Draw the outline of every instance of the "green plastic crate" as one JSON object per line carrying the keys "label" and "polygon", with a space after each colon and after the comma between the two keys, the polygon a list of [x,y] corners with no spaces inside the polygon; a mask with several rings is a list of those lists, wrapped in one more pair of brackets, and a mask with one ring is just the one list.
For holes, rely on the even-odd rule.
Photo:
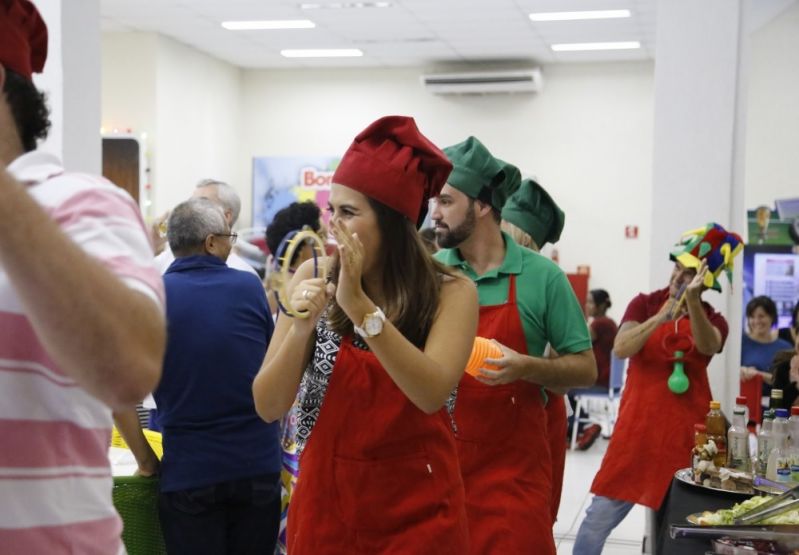
{"label": "green plastic crate", "polygon": [[155,478],[146,478],[135,476],[129,477],[114,477],[113,502],[123,521],[123,529],[122,538],[129,555],[166,555],[158,513],[158,498],[159,480]]}

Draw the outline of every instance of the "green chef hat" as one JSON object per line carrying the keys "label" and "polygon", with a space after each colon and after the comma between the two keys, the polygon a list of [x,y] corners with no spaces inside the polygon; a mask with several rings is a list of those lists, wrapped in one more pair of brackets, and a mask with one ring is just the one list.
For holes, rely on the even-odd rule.
{"label": "green chef hat", "polygon": [[508,200],[520,187],[522,179],[520,170],[514,165],[497,158],[496,160],[502,168],[504,175],[503,181],[494,195],[500,197],[501,202],[498,208],[500,210],[505,206]]}
{"label": "green chef hat", "polygon": [[[488,201],[496,210],[501,210],[506,200],[519,184],[519,178],[514,179],[512,175],[508,177],[503,169],[504,163],[494,158],[485,146],[475,137],[471,136],[463,142],[442,149],[454,166],[447,182],[452,186],[470,197]],[[518,174],[517,169],[507,164]]]}
{"label": "green chef hat", "polygon": [[548,242],[554,243],[558,241],[565,223],[565,214],[557,205],[546,191],[536,182],[531,179],[524,179],[517,191],[509,198],[502,211],[502,218],[516,226],[531,236],[539,248]]}

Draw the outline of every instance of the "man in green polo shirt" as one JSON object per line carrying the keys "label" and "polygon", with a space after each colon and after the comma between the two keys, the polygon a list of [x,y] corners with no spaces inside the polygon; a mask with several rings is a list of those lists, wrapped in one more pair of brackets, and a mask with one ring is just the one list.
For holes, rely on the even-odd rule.
{"label": "man in green polo shirt", "polygon": [[[559,389],[592,385],[596,378],[596,367],[582,310],[563,272],[547,258],[521,247],[500,229],[500,212],[507,198],[520,186],[520,172],[508,163],[503,167],[476,138],[472,138],[443,150],[455,167],[435,203],[432,215],[440,250],[435,258],[462,271],[476,282],[481,307],[478,334],[502,344],[502,359],[489,361],[500,367],[498,371],[483,370],[477,379],[465,374],[460,383],[455,409],[459,455],[466,493],[471,549],[473,554],[510,553],[555,553],[550,512],[551,492],[551,462],[546,430],[545,402],[540,386]],[[541,358],[548,343],[559,355],[556,359]]]}

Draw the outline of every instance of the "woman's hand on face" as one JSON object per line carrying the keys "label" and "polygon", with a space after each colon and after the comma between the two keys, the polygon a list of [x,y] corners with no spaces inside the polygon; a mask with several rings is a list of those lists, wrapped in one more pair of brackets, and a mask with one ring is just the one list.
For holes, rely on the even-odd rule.
{"label": "woman's hand on face", "polygon": [[305,321],[312,327],[315,325],[328,302],[335,293],[335,285],[326,283],[324,278],[319,277],[300,281],[293,290],[289,301],[292,308],[298,312],[308,312],[308,318],[295,318],[295,326],[303,326]]}
{"label": "woman's hand on face", "polygon": [[340,262],[340,267],[337,287],[335,293],[338,304],[348,315],[365,296],[362,287],[362,279],[364,259],[364,247],[356,233],[351,233],[341,220],[331,222],[330,229],[337,242]]}

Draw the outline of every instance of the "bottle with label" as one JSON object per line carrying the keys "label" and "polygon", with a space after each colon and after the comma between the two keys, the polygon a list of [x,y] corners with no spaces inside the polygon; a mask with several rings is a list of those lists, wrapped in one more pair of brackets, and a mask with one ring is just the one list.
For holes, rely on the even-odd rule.
{"label": "bottle with label", "polygon": [[791,473],[790,462],[788,456],[787,442],[788,434],[788,411],[785,409],[777,409],[775,418],[772,425],[773,446],[768,456],[767,471],[766,478],[774,481],[783,482],[789,482],[791,479]]}
{"label": "bottle with label", "polygon": [[733,412],[733,419],[732,424],[728,431],[727,438],[727,448],[728,452],[727,467],[735,470],[747,472],[751,472],[751,461],[749,449],[748,434],[745,418],[745,411],[742,407],[736,406]]}
{"label": "bottle with label", "polygon": [[747,403],[747,398],[744,396],[737,396],[735,403],[734,410],[739,408],[739,407],[743,409],[745,414],[744,417],[744,421],[746,426],[750,425],[749,424],[749,411]]}
{"label": "bottle with label", "polygon": [[799,449],[799,406],[791,406],[791,415],[789,419],[789,444],[793,447]]}
{"label": "bottle with label", "polygon": [[700,460],[700,454],[704,445],[707,443],[706,425],[701,423],[694,424],[694,448],[692,452],[692,462],[691,466],[693,470],[695,470]]}
{"label": "bottle with label", "polygon": [[775,410],[782,408],[784,408],[783,403],[783,391],[780,389],[772,389],[771,392],[770,399],[769,408]]}
{"label": "bottle with label", "polygon": [[772,426],[774,418],[774,411],[770,409],[764,412],[762,425],[757,437],[757,459],[755,467],[755,474],[764,478],[766,474],[769,455],[773,446]]}
{"label": "bottle with label", "polygon": [[717,448],[717,452],[713,460],[715,468],[721,468],[727,463],[727,448],[726,443],[727,433],[725,420],[720,408],[720,402],[716,401],[710,401],[710,410],[706,417],[706,425],[707,439],[713,441]]}

